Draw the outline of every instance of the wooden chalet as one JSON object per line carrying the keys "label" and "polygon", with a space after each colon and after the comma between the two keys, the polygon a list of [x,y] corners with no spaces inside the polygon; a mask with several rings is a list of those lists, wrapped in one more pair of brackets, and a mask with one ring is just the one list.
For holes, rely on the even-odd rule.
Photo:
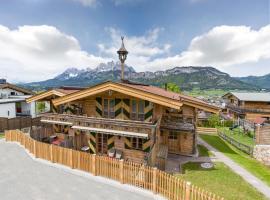
{"label": "wooden chalet", "polygon": [[[69,147],[79,150],[88,146],[90,153],[107,155],[113,149],[121,153],[122,158],[135,162],[149,162],[150,158],[154,163],[156,156],[165,158],[167,153],[171,153],[185,155],[191,155],[195,153],[196,145],[196,128],[197,110],[199,109],[214,113],[219,112],[219,108],[215,107],[195,98],[172,92],[154,86],[134,83],[128,81],[114,82],[109,81],[88,88],[52,99],[52,103],[54,107],[53,113],[45,114],[41,116],[41,122],[47,127],[52,124],[53,128],[48,135],[56,135],[66,141],[71,141]],[[40,98],[32,97],[31,101]]]}
{"label": "wooden chalet", "polygon": [[255,122],[256,121],[261,118],[265,118],[263,119],[268,120],[270,119],[270,93],[256,93],[252,92],[248,93],[240,92],[231,92],[224,95],[223,98],[226,102],[227,114],[231,116],[232,118],[237,119],[239,118]]}

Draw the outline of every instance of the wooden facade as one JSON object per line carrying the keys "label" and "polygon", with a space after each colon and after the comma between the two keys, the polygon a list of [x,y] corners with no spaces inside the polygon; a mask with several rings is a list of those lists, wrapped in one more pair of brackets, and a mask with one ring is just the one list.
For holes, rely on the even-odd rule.
{"label": "wooden facade", "polygon": [[[250,121],[255,121],[255,119],[260,118],[264,118],[269,121],[270,117],[270,99],[267,101],[262,99],[260,100],[252,100],[254,99],[248,100],[249,99],[243,100],[241,99],[232,93],[229,93],[223,96],[226,102],[227,113],[231,115],[234,119],[239,119],[237,118],[244,119]],[[257,94],[250,93],[250,96],[255,95]]]}
{"label": "wooden facade", "polygon": [[[89,146],[89,152],[95,154],[102,155],[106,155],[113,149],[121,153],[123,159],[141,163],[151,163],[155,166],[156,155],[163,155],[161,159],[166,156],[158,151],[176,154],[187,155],[195,154],[196,148],[196,122],[198,105],[202,108],[202,102],[195,102],[193,107],[190,98],[187,103],[175,93],[169,92],[162,89],[143,85],[141,91],[133,88],[126,88],[122,83],[119,89],[117,84],[109,82],[68,95],[63,96],[52,101],[55,108],[54,113],[43,115],[41,121],[46,124],[52,124],[54,134],[66,134],[66,138],[72,138],[73,142],[73,149],[80,150],[82,147]],[[205,104],[206,110],[214,110],[218,113],[218,109]]]}

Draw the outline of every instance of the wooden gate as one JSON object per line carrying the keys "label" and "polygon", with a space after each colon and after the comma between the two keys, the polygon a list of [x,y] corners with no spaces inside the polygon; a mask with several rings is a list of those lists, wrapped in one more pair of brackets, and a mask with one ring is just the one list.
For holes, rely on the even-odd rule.
{"label": "wooden gate", "polygon": [[168,149],[169,153],[179,153],[180,151],[179,137],[180,137],[178,133],[176,132],[170,131],[168,134]]}

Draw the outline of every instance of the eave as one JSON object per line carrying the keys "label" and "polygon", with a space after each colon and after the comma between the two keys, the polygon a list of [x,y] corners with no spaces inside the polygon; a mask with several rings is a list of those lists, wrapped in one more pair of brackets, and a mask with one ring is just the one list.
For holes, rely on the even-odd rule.
{"label": "eave", "polygon": [[26,99],[27,104],[28,103],[32,103],[30,102],[41,100],[54,95],[60,97],[64,96],[65,94],[56,90],[50,90],[48,91],[43,92],[39,94],[38,94]]}
{"label": "eave", "polygon": [[110,82],[106,82],[104,83],[96,86],[90,87],[92,88],[87,89],[64,96],[53,100],[53,104],[56,106],[66,103],[74,101],[91,96],[107,91],[111,90],[124,94],[134,97],[142,99],[161,105],[176,109],[180,109],[180,108],[183,104],[180,100],[172,99],[157,95],[126,86],[119,84]]}

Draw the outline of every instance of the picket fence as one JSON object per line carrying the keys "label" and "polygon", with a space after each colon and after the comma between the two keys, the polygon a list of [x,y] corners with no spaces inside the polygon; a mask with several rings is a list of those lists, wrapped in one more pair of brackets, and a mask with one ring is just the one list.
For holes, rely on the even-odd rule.
{"label": "picket fence", "polygon": [[217,135],[217,128],[213,128],[203,127],[197,127],[196,130],[197,133],[200,134],[204,134]]}
{"label": "picket fence", "polygon": [[152,191],[155,194],[161,195],[168,199],[175,200],[224,200],[224,199],[212,193],[208,192],[185,181],[177,177],[155,168],[139,164],[116,159],[111,158],[104,156],[100,156],[53,145],[36,141],[24,133],[18,130],[11,130],[5,132],[6,141],[11,141],[18,142],[37,158],[45,159],[49,161],[67,166],[71,168],[78,169],[92,174],[96,176],[100,176],[115,180],[123,184],[128,184]]}

